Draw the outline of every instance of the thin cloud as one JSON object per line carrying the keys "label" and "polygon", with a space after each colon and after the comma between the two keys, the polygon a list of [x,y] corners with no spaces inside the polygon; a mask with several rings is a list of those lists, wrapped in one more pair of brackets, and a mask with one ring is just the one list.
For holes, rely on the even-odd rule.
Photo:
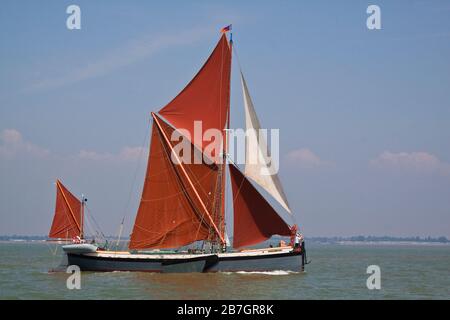
{"label": "thin cloud", "polygon": [[399,152],[397,153],[388,151],[384,151],[378,156],[370,161],[369,164],[372,168],[388,170],[400,172],[428,173],[437,173],[446,175],[450,175],[450,164],[442,161],[435,155],[425,152]]}
{"label": "thin cloud", "polygon": [[76,156],[77,159],[80,160],[110,162],[118,163],[125,162],[137,161],[143,157],[147,157],[148,153],[148,148],[138,147],[123,147],[120,152],[115,154],[113,153],[101,153],[94,151],[81,150]]}
{"label": "thin cloud", "polygon": [[78,161],[98,161],[118,164],[128,162],[132,162],[148,156],[148,148],[127,146],[122,148],[118,153],[98,152],[94,151],[82,150],[76,154],[68,155],[65,156],[52,153],[48,150],[25,140],[20,132],[15,129],[5,129],[0,132],[0,158],[9,159],[13,159],[17,157],[38,158],[54,158],[61,161],[74,159]]}
{"label": "thin cloud", "polygon": [[295,165],[300,168],[305,169],[311,169],[321,167],[327,167],[333,165],[333,162],[323,160],[319,156],[309,149],[305,148],[299,148],[301,149],[292,150],[287,154],[286,158],[289,164]]}
{"label": "thin cloud", "polygon": [[24,91],[30,92],[53,89],[65,86],[107,74],[121,68],[139,61],[169,47],[186,45],[194,43],[199,40],[212,33],[213,28],[196,28],[172,34],[166,34],[155,36],[146,36],[129,42],[124,47],[118,48],[107,54],[101,58],[86,65],[78,66],[64,75],[54,78],[44,78],[34,83]]}
{"label": "thin cloud", "polygon": [[48,156],[51,153],[46,149],[40,147],[25,140],[22,135],[18,130],[14,129],[4,129],[0,134],[0,139],[1,143],[0,146],[0,157],[5,158],[13,158],[21,154],[25,154],[30,155],[34,157],[40,157],[40,158]]}

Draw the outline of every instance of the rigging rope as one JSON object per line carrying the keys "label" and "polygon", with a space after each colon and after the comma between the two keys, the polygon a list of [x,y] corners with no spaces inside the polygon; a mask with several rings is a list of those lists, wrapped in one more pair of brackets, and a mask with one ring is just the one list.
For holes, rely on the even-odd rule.
{"label": "rigging rope", "polygon": [[[146,127],[145,134],[140,151],[138,157],[138,161],[135,170],[127,201],[124,210],[124,214],[121,222],[119,226],[118,237],[117,236],[116,247],[116,251],[119,246],[120,241],[122,234],[124,226],[125,219],[127,216],[129,207],[133,193],[137,178],[137,175],[140,168],[143,152],[147,144],[147,140],[149,136],[149,132],[151,125],[149,125],[147,126]],[[149,124],[150,124],[150,120],[149,119]]]}
{"label": "rigging rope", "polygon": [[[95,218],[92,213],[90,209],[88,208],[86,203],[85,202],[84,206],[87,211],[88,215],[85,217],[90,219],[85,219],[86,221],[87,226],[89,230],[95,238],[95,233],[101,238],[106,241],[106,237],[101,230],[101,229]],[[94,225],[94,226],[91,225],[91,221]]]}

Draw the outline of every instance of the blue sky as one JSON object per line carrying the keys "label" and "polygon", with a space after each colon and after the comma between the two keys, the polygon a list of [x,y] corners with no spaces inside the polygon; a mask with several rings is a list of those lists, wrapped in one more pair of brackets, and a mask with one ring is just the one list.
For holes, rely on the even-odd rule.
{"label": "blue sky", "polygon": [[[76,194],[83,192],[88,196],[90,209],[106,234],[115,234],[125,211],[127,233],[133,222],[141,190],[145,164],[141,149],[147,147],[149,114],[163,106],[187,84],[203,63],[218,39],[220,28],[232,22],[236,48],[262,125],[267,128],[280,128],[281,148],[281,177],[298,222],[306,235],[450,235],[450,4],[446,1],[219,1],[2,1],[0,20],[0,234],[46,234],[50,226],[54,203],[54,180],[57,176]],[[243,112],[236,63],[232,77],[232,127],[243,126]],[[66,7],[74,3],[81,7],[82,29],[70,31],[66,27]],[[381,7],[382,30],[366,29],[366,8],[371,3]]]}

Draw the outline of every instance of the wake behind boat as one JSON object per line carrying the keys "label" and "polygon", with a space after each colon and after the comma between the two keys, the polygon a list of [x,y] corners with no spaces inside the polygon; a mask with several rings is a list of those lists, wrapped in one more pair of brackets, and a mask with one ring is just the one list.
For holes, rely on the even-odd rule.
{"label": "wake behind boat", "polygon": [[[251,161],[255,154],[264,159],[267,148],[265,139],[255,133],[247,137],[244,173],[228,159],[228,142],[227,131],[230,127],[230,91],[232,44],[225,31],[209,58],[191,82],[169,103],[157,113],[152,113],[152,124],[151,143],[146,174],[140,203],[127,251],[110,251],[94,243],[85,243],[83,230],[85,199],[79,200],[74,196],[58,180],[55,215],[49,238],[74,238],[76,243],[63,246],[67,265],[77,265],[84,271],[202,272],[239,271],[272,271],[276,270],[303,271],[306,261],[305,245],[295,223],[288,224],[258,190],[256,186],[265,190],[283,209],[293,221],[293,217],[277,173],[261,174],[269,169],[266,161],[259,162]],[[256,131],[261,129],[242,71],[241,76],[247,130]],[[225,216],[227,173],[229,173],[232,192],[233,216],[233,250],[228,246]],[[225,133],[214,158],[205,156],[209,146],[203,141],[196,140],[199,121],[201,138],[209,130],[214,129]],[[278,247],[258,249],[244,249],[265,241],[274,235],[291,237],[288,246],[282,241]],[[181,155],[173,138],[179,130],[188,145],[188,153],[185,148]],[[182,249],[193,244],[202,244],[199,248]]]}

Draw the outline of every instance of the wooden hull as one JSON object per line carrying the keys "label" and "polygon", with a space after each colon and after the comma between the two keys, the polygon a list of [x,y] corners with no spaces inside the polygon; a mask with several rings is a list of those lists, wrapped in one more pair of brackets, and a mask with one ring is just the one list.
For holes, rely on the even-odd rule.
{"label": "wooden hull", "polygon": [[172,273],[207,272],[229,272],[246,271],[250,272],[257,271],[276,271],[281,270],[298,272],[304,269],[305,260],[302,252],[295,251],[290,247],[283,248],[272,248],[239,252],[212,254],[133,254],[126,252],[104,252],[100,251],[85,253],[75,253],[67,252],[67,265],[78,265],[82,271],[95,271],[99,272],[116,271],[130,271]]}

